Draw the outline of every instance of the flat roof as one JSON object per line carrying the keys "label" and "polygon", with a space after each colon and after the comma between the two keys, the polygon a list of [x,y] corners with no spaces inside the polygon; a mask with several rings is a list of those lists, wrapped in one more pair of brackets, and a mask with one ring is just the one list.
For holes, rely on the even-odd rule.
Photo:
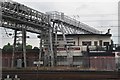
{"label": "flat roof", "polygon": [[[111,34],[65,34],[65,36],[107,36],[111,37],[113,35]],[[62,36],[62,34],[58,34],[58,36]]]}

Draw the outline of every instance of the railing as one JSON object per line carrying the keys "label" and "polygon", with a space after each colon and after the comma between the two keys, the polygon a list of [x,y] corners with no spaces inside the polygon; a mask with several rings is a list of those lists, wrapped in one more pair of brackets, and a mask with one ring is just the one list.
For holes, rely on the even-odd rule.
{"label": "railing", "polygon": [[[102,51],[100,52],[104,51],[102,52],[107,51],[107,46],[88,46],[90,52],[91,51]],[[84,46],[80,45],[81,49],[81,51],[87,51],[87,46]]]}
{"label": "railing", "polygon": [[48,15],[50,15],[50,18],[54,20],[59,20],[63,22],[67,22],[65,23],[75,26],[76,28],[80,28],[87,31],[98,34],[101,32],[97,30],[79,21],[77,21],[77,20],[72,18],[65,15],[63,15],[65,14],[60,12],[54,11],[51,12],[47,12]]}

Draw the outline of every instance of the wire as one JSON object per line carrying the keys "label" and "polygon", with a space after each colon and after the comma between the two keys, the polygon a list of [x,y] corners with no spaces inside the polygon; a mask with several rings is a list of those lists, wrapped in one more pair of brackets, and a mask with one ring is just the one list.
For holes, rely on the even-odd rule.
{"label": "wire", "polygon": [[120,27],[120,26],[95,26],[95,27],[99,28],[98,27],[102,28],[111,27]]}
{"label": "wire", "polygon": [[6,32],[7,37],[9,37],[9,34],[8,34],[6,29],[4,27],[5,34]]}
{"label": "wire", "polygon": [[78,18],[85,17],[97,17],[110,16],[118,16],[118,14],[116,13],[112,13],[114,14],[89,14],[83,15],[85,14],[78,15],[80,14],[72,15],[68,15],[74,18]]}
{"label": "wire", "polygon": [[120,21],[120,20],[86,20],[84,21],[80,20],[83,22],[93,22],[104,21],[112,21],[116,22]]}

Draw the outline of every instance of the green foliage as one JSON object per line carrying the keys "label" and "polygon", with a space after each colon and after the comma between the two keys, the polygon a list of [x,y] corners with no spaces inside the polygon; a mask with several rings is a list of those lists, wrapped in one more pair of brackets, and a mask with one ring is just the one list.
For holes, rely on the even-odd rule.
{"label": "green foliage", "polygon": [[33,50],[39,50],[39,48],[38,47],[34,47]]}
{"label": "green foliage", "polygon": [[[13,51],[13,45],[9,45],[11,44],[9,43],[3,47],[3,51]],[[23,44],[17,43],[16,48],[15,46],[15,50],[20,51],[22,51],[23,46],[21,45]],[[26,45],[26,49],[32,49],[32,45]]]}
{"label": "green foliage", "polygon": [[[16,50],[17,48],[18,51],[22,51],[22,46],[23,48],[22,44],[17,44]],[[26,45],[26,49],[32,49],[32,45]]]}
{"label": "green foliage", "polygon": [[28,45],[27,44],[26,49],[32,49],[32,45]]}
{"label": "green foliage", "polygon": [[12,51],[13,50],[13,46],[12,45],[11,46],[9,42],[8,44],[3,47],[3,50],[6,51]]}

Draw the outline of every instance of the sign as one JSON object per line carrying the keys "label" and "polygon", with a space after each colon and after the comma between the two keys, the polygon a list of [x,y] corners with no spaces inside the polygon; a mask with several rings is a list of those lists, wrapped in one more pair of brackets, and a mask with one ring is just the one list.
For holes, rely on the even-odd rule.
{"label": "sign", "polygon": [[32,63],[38,65],[43,64],[43,61],[35,61]]}

